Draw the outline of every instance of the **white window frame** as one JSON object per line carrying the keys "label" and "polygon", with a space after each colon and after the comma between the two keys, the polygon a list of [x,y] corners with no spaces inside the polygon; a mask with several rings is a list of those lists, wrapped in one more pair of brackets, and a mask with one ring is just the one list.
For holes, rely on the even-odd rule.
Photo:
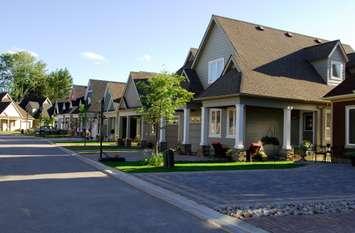
{"label": "white window frame", "polygon": [[350,105],[345,107],[345,135],[346,133],[345,137],[346,143],[345,141],[346,147],[351,148],[355,148],[355,144],[351,143],[350,144],[350,139],[349,137],[350,131],[349,118],[350,110],[355,110],[355,105]]}
{"label": "white window frame", "polygon": [[[342,62],[336,61],[331,61],[331,65],[330,74],[331,80],[342,80],[344,79],[343,75],[344,77],[344,64]],[[340,67],[340,77],[333,76],[333,65],[339,65]]]}
{"label": "white window frame", "polygon": [[[209,61],[208,64],[208,84],[212,84],[214,82],[219,78],[223,71],[224,67],[224,58],[222,57],[223,58],[219,58]],[[217,77],[213,78],[212,75],[212,65],[216,64],[216,67],[219,61],[220,63],[222,60],[222,68],[219,73],[220,74],[216,74]],[[217,69],[217,67],[215,68]]]}
{"label": "white window frame", "polygon": [[[227,114],[226,135],[227,138],[235,138],[235,133],[236,135],[235,128],[236,130],[235,123],[236,123],[235,116],[236,118],[235,114],[236,109],[234,108],[228,108],[227,110]],[[230,126],[230,112],[232,112],[232,116],[233,120],[232,119],[234,129],[233,130],[231,135],[229,130]]]}
{"label": "white window frame", "polygon": [[[221,138],[222,124],[222,110],[218,108],[213,108],[209,109],[209,137],[214,138]],[[219,134],[212,134],[212,112],[215,112],[219,114],[220,116],[220,121],[219,128],[220,126]],[[217,120],[217,116],[216,119]],[[217,123],[217,121],[215,122]]]}

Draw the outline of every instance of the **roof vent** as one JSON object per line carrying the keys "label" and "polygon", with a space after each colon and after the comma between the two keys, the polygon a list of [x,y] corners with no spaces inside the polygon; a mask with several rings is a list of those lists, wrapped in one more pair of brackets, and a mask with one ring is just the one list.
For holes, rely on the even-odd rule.
{"label": "roof vent", "polygon": [[293,37],[293,34],[291,32],[287,32],[284,34],[288,37]]}
{"label": "roof vent", "polygon": [[315,38],[315,42],[320,44],[321,42],[322,44],[322,40],[317,38],[316,40]]}
{"label": "roof vent", "polygon": [[257,30],[264,31],[264,27],[260,25],[257,25],[256,28]]}

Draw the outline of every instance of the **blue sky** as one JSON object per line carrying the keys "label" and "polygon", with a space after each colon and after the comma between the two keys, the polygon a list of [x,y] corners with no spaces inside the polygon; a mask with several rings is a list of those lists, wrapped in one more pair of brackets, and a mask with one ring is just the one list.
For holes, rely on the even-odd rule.
{"label": "blue sky", "polygon": [[187,0],[172,1],[154,0],[147,1],[129,0],[21,0],[1,0],[0,29],[0,52],[23,50],[30,51],[48,64],[49,71],[61,67],[67,67],[72,74],[76,84],[86,84],[89,78],[103,79],[115,81],[127,81],[129,71],[159,71],[163,70],[174,71],[181,66],[190,47],[198,47],[212,14],[225,16],[332,40],[340,38],[343,43],[347,43],[355,48],[355,37],[353,21],[353,16],[355,12],[355,0],[345,0],[336,2],[327,0],[319,1],[302,0],[294,1],[277,1],[203,0],[199,1]]}

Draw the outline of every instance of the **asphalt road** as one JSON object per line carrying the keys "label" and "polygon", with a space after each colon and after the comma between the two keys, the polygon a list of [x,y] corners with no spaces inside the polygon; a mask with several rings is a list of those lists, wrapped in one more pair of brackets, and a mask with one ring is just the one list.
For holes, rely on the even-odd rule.
{"label": "asphalt road", "polygon": [[173,232],[183,233],[188,232],[198,233],[203,232],[222,232],[222,231],[167,203],[151,196],[100,172],[75,158],[67,155],[62,151],[37,138],[9,136],[0,136],[0,233],[123,233],[138,232],[151,233],[160,232],[164,233]]}

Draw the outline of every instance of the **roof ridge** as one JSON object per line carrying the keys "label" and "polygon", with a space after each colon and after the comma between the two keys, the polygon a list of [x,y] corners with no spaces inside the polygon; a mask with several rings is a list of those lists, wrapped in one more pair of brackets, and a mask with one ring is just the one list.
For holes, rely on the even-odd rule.
{"label": "roof ridge", "polygon": [[[218,15],[212,15],[212,17],[219,18],[221,18],[229,20],[238,22],[252,25],[257,26],[261,26],[265,28],[271,29],[277,31],[283,32],[284,33],[288,33],[286,32],[292,33],[292,34],[306,37],[314,39],[318,39],[322,40],[326,42],[330,42],[331,41],[323,38],[308,35],[296,32],[273,27],[255,23],[242,20],[229,17],[222,16]],[[350,45],[346,44],[344,45],[348,45],[348,46]],[[330,40],[333,41],[335,40]]]}

